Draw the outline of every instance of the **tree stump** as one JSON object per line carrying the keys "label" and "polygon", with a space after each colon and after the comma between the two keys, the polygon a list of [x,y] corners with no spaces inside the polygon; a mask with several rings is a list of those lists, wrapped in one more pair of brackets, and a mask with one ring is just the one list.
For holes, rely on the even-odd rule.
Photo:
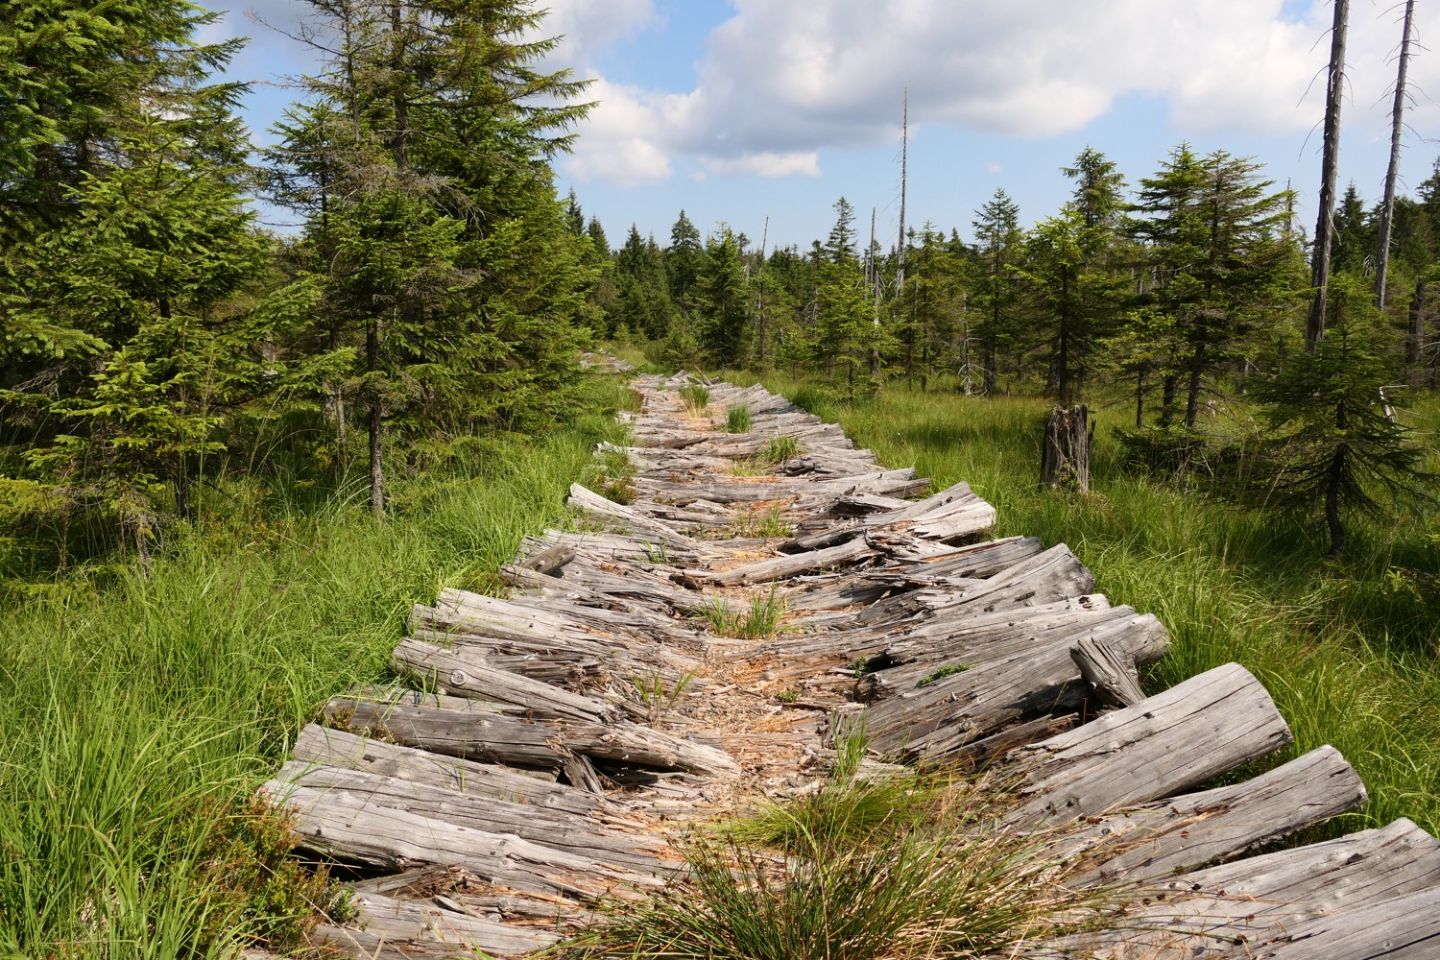
{"label": "tree stump", "polygon": [[1055,407],[1046,426],[1042,454],[1041,477],[1042,484],[1055,488],[1067,488],[1088,494],[1090,448],[1093,437],[1093,428],[1088,415],[1088,407],[1082,404],[1069,409]]}

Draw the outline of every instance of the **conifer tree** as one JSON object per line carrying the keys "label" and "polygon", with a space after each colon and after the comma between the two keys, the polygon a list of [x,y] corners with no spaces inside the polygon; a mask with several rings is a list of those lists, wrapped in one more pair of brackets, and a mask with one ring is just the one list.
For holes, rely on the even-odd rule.
{"label": "conifer tree", "polygon": [[1329,539],[1331,557],[1342,555],[1349,538],[1349,515],[1356,512],[1379,516],[1387,513],[1387,500],[1426,498],[1436,478],[1423,470],[1424,451],[1413,442],[1413,432],[1387,416],[1381,390],[1394,375],[1381,315],[1374,307],[1369,289],[1357,278],[1341,275],[1330,278],[1327,330],[1313,351],[1290,357],[1274,379],[1261,384],[1256,394],[1265,405],[1272,435],[1267,444],[1277,469],[1271,486],[1277,503],[1307,511],[1320,510]]}
{"label": "conifer tree", "polygon": [[[251,344],[243,317],[225,302],[258,275],[265,251],[241,199],[247,143],[233,112],[240,86],[204,83],[209,69],[223,63],[234,45],[198,45],[190,34],[213,19],[181,4],[160,4],[147,35],[120,10],[120,32],[138,43],[125,66],[97,63],[98,73],[135,88],[92,93],[117,111],[103,137],[103,153],[86,158],[46,187],[31,182],[37,204],[51,187],[61,192],[64,214],[30,220],[23,241],[30,270],[22,289],[10,288],[4,307],[9,346],[20,345],[34,362],[49,364],[40,391],[6,390],[6,405],[41,413],[53,427],[28,443],[28,464],[73,503],[108,511],[142,557],[166,513],[189,514],[191,484],[205,457],[222,451],[221,413],[243,390],[244,355]],[[55,131],[91,129],[60,118],[51,126]]]}
{"label": "conifer tree", "polygon": [[1271,182],[1260,179],[1257,163],[1218,150],[1201,159],[1184,143],[1172,152],[1155,176],[1142,179],[1134,210],[1142,216],[1133,222],[1135,235],[1145,242],[1155,285],[1140,305],[1154,305],[1166,313],[1184,341],[1184,348],[1165,372],[1161,424],[1169,424],[1181,382],[1185,390],[1184,426],[1194,428],[1205,380],[1230,359],[1228,351],[1256,325],[1276,302],[1294,292],[1286,288],[1288,247],[1281,232],[1286,194],[1271,192]]}
{"label": "conifer tree", "polygon": [[984,389],[986,393],[995,393],[998,382],[998,354],[1014,340],[1016,320],[1014,314],[1017,296],[1015,269],[1023,237],[1019,225],[1019,207],[1002,189],[997,189],[992,198],[977,212],[974,227],[981,260],[981,274],[977,289],[977,306],[982,313],[977,328],[983,357]]}
{"label": "conifer tree", "polygon": [[719,234],[711,239],[697,284],[700,312],[697,327],[700,344],[710,362],[719,367],[738,367],[746,357],[750,339],[750,294],[738,240],[730,228],[723,228]]}

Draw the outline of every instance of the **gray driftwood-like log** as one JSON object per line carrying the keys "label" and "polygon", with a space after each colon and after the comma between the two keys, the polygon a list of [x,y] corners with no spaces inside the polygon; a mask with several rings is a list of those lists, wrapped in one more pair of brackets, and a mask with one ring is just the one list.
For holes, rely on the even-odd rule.
{"label": "gray driftwood-like log", "polygon": [[343,699],[330,700],[323,713],[333,727],[461,758],[547,770],[561,770],[566,753],[581,753],[595,759],[661,771],[679,771],[704,775],[725,775],[739,771],[734,761],[723,751],[629,722],[594,723],[532,720],[423,707],[381,705]]}
{"label": "gray driftwood-like log", "polygon": [[802,553],[790,554],[709,575],[707,579],[718,586],[732,586],[768,583],[792,577],[799,574],[847,566],[876,555],[877,551],[862,538],[827,548]]}
{"label": "gray driftwood-like log", "polygon": [[472,761],[356,735],[345,731],[309,724],[301,731],[293,752],[295,760],[312,764],[342,767],[458,791],[465,794],[519,803],[526,803],[577,814],[586,814],[596,809],[600,802],[596,797],[556,782],[553,778],[537,777],[533,771]]}
{"label": "gray driftwood-like log", "polygon": [[1440,913],[1440,843],[1407,820],[1399,820],[1382,829],[1364,831],[1323,843],[1284,850],[1178,877],[1144,888],[1146,898],[1128,911],[1123,928],[1070,938],[1055,947],[1053,958],[1081,956],[1122,960],[1145,956],[1205,960],[1264,957],[1273,960],[1368,960],[1382,957],[1433,958]]}
{"label": "gray driftwood-like log", "polygon": [[576,814],[481,796],[357,770],[291,761],[265,786],[272,795],[283,796],[290,787],[303,788],[309,801],[323,803],[326,796],[344,793],[373,807],[402,810],[432,819],[494,833],[512,835],[548,847],[582,856],[622,869],[658,874],[665,872],[660,859],[666,848],[657,838],[644,836],[641,824],[583,814]]}
{"label": "gray driftwood-like log", "polygon": [[479,950],[493,957],[521,957],[550,947],[562,938],[557,931],[543,926],[507,924],[495,918],[479,917],[441,906],[442,897],[426,901],[404,900],[373,893],[356,893],[350,901],[358,912],[357,920],[345,927],[321,925],[312,936],[313,945],[347,954],[382,960],[451,960],[458,955]]}
{"label": "gray driftwood-like log", "polygon": [[546,719],[575,720],[603,723],[615,717],[616,711],[607,704],[519,674],[493,668],[482,659],[461,649],[449,650],[413,639],[398,644],[393,654],[393,661],[398,671],[423,683],[433,683],[453,694],[509,704],[522,708],[526,715]]}
{"label": "gray driftwood-like log", "polygon": [[359,795],[284,785],[271,795],[293,813],[292,828],[305,848],[317,853],[374,869],[399,870],[421,863],[463,866],[491,884],[520,891],[594,899],[654,880],[643,874],[620,870],[589,858],[503,834],[479,830],[393,808],[376,806]]}
{"label": "gray driftwood-like log", "polygon": [[1103,706],[1116,707],[1132,706],[1144,699],[1135,660],[1110,644],[1090,637],[1086,637],[1077,641],[1070,652],[1083,678],[1093,691],[1095,700]]}
{"label": "gray driftwood-like log", "polygon": [[[940,760],[974,742],[993,735],[1013,723],[1048,713],[1068,713],[1079,709],[1087,692],[1070,653],[1071,639],[1061,638],[1038,643],[1020,642],[993,659],[978,650],[968,659],[935,665],[915,686],[892,698],[879,701],[865,711],[862,721],[873,749],[912,759]],[[1154,617],[1143,615],[1108,621],[1090,628],[1093,636],[1103,638],[1136,657],[1146,659],[1157,658],[1167,642],[1167,634]]]}
{"label": "gray driftwood-like log", "polygon": [[1069,860],[1080,856],[1095,863],[1094,867],[1071,878],[1071,883],[1115,883],[1160,879],[1237,856],[1364,805],[1367,793],[1356,772],[1333,747],[1324,746],[1250,780],[1118,811],[1087,823],[1081,831],[1068,835],[1060,845]]}
{"label": "gray driftwood-like log", "polygon": [[684,547],[692,545],[693,539],[661,522],[645,516],[639,512],[613,502],[578,484],[573,484],[570,489],[568,503],[573,508],[600,521],[616,524],[637,534],[655,539],[659,543]]}
{"label": "gray driftwood-like log", "polygon": [[1103,715],[1089,724],[1011,754],[1020,777],[1017,794],[1021,801],[1006,819],[1014,827],[1054,826],[1130,804],[1156,799],[1198,784],[1290,743],[1291,733],[1263,685],[1239,664],[1227,664],[1184,682],[1134,706]]}

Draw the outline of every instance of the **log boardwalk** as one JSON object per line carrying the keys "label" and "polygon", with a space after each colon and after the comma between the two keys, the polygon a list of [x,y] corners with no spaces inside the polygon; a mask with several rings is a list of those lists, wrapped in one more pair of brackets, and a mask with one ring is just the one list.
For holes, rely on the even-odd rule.
{"label": "log boardwalk", "polygon": [[[1314,845],[1278,849],[1274,842],[1365,803],[1365,789],[1343,756],[1325,746],[1244,781],[1234,771],[1289,744],[1292,735],[1263,685],[1231,663],[1145,698],[1136,668],[1163,655],[1169,636],[1155,617],[1107,601],[1070,549],[1025,538],[987,539],[996,512],[962,483],[934,493],[912,469],[886,470],[838,429],[761,389],[708,383],[710,407],[695,412],[681,402],[686,376],[634,380],[643,408],[631,418],[632,502],[620,505],[578,486],[571,491],[577,527],[529,541],[504,575],[514,589],[504,601],[452,590],[414,611],[393,663],[412,688],[350,690],[328,703],[265,790],[290,809],[304,849],[354,868],[357,919],[318,931],[318,941],[357,958],[519,956],[550,946],[586,922],[600,898],[643,896],[683,865],[670,840],[690,823],[755,799],[801,792],[826,774],[837,725],[862,723],[875,760],[992,765],[1014,789],[1002,829],[1036,831],[1080,867],[1078,883],[1134,883],[1135,905],[1122,929],[1036,948],[1048,957],[1255,957],[1327,960],[1440,957],[1440,843],[1408,821]],[[785,610],[782,632],[747,640],[744,620],[770,618]],[[724,433],[728,407],[749,408],[749,431]]]}

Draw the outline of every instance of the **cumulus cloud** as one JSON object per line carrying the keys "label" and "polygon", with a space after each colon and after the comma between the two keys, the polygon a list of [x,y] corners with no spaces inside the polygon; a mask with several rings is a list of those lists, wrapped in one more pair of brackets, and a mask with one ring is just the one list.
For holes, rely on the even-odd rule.
{"label": "cumulus cloud", "polygon": [[[938,124],[1013,136],[1042,137],[1078,131],[1108,111],[1119,96],[1139,93],[1167,101],[1177,135],[1209,133],[1291,133],[1312,127],[1319,116],[1328,46],[1329,0],[1316,0],[1298,15],[1286,15],[1284,0],[1070,0],[805,0],[733,0],[734,13],[710,33],[694,89],[676,94],[597,87],[598,107],[575,162],[577,171],[638,183],[668,175],[680,157],[706,175],[815,175],[821,149],[887,142],[897,138],[900,91],[909,88],[912,125]],[[1393,11],[1362,3],[1352,10],[1348,130],[1360,131],[1385,111],[1377,108],[1394,76],[1390,57],[1399,34]],[[1440,62],[1420,56],[1411,69],[1420,88],[1440,89]],[[1417,126],[1440,119],[1440,108],[1422,97],[1411,120]],[[1440,26],[1440,11],[1421,8],[1418,31]],[[636,172],[622,170],[627,149],[645,162]],[[641,0],[619,0],[617,7],[640,17]],[[581,7],[596,0],[569,0]]]}

